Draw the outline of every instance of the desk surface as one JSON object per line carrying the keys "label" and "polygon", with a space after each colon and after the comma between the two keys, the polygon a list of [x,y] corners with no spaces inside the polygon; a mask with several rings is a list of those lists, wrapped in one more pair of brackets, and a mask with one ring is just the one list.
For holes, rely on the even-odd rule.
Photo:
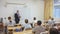
{"label": "desk surface", "polygon": [[19,32],[13,32],[13,34],[32,34],[32,30],[25,30],[27,31]]}
{"label": "desk surface", "polygon": [[23,26],[12,27],[7,26],[9,27],[7,27],[8,30],[13,29],[13,30],[17,28],[19,29]]}

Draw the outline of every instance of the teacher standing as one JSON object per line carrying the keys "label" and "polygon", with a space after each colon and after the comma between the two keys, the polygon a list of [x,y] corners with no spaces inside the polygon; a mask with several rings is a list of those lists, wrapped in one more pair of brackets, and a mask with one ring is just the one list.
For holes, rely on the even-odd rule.
{"label": "teacher standing", "polygon": [[20,20],[20,16],[19,11],[18,9],[17,11],[14,15],[16,24],[18,24]]}

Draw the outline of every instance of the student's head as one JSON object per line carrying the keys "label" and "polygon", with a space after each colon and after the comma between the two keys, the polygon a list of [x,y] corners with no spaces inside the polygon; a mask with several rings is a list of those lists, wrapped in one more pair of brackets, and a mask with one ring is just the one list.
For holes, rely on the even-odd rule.
{"label": "student's head", "polygon": [[34,17],[33,20],[36,20],[36,17]]}
{"label": "student's head", "polygon": [[51,20],[54,20],[54,18],[51,18]]}
{"label": "student's head", "polygon": [[28,23],[28,19],[25,19],[25,23]]}
{"label": "student's head", "polygon": [[43,23],[40,21],[41,20],[37,21],[37,25],[39,26]]}
{"label": "student's head", "polygon": [[11,20],[11,17],[8,17],[8,20]]}
{"label": "student's head", "polygon": [[59,34],[58,30],[55,28],[51,28],[49,32],[49,34]]}

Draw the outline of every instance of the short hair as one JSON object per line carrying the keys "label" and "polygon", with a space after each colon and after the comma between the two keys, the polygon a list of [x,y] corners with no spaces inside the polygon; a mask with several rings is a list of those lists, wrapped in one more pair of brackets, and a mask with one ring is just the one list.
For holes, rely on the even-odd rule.
{"label": "short hair", "polygon": [[32,18],[35,20],[36,20],[36,17]]}
{"label": "short hair", "polygon": [[37,25],[41,25],[43,23],[40,21],[41,20],[37,21]]}
{"label": "short hair", "polygon": [[51,18],[51,20],[54,20],[54,18]]}
{"label": "short hair", "polygon": [[25,23],[28,23],[28,19],[25,19]]}
{"label": "short hair", "polygon": [[50,28],[50,29],[49,33],[52,34],[59,34],[58,30],[55,28]]}
{"label": "short hair", "polygon": [[11,19],[10,15],[8,18],[9,19]]}

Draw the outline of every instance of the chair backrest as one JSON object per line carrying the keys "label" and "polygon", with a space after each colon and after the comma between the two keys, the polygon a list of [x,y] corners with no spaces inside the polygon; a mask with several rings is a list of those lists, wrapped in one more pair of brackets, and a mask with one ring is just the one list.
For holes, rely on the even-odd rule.
{"label": "chair backrest", "polygon": [[0,29],[4,27],[2,22],[1,24],[0,22]]}

